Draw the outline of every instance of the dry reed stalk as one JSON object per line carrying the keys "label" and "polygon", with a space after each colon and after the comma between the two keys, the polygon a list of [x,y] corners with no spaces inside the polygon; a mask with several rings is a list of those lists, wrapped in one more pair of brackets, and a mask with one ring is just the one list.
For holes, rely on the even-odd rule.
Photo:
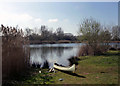
{"label": "dry reed stalk", "polygon": [[23,74],[27,69],[29,61],[29,48],[24,45],[28,45],[29,43],[29,41],[25,38],[27,37],[23,37],[23,31],[13,27],[14,28],[10,27],[6,26],[8,27],[6,27],[2,25],[1,24],[2,40],[2,70],[3,80],[6,79],[10,79],[15,77],[16,76]]}

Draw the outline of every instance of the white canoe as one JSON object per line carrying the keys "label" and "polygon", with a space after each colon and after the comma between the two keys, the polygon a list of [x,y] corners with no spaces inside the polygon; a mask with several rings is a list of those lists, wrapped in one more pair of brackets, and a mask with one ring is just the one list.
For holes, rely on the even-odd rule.
{"label": "white canoe", "polygon": [[75,64],[74,64],[70,67],[65,67],[59,66],[54,64],[53,67],[60,70],[66,71],[70,71],[74,72],[75,70]]}

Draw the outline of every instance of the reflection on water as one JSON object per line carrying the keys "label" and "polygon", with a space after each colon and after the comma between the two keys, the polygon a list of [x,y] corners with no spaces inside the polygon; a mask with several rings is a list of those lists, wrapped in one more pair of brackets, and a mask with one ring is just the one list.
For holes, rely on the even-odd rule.
{"label": "reflection on water", "polygon": [[[73,56],[77,56],[77,54],[79,50],[81,45],[84,45],[81,43],[74,43],[70,44],[48,44],[34,45],[30,45],[30,50],[31,48],[30,53],[30,63],[33,64],[37,64],[35,65],[39,64],[41,68],[42,66],[43,68],[44,63],[47,61],[50,68],[53,67],[53,63],[55,63],[55,62],[59,64],[62,64],[64,66],[68,66],[70,64],[68,60],[70,58]],[[120,47],[120,42],[119,44],[117,43],[110,43],[108,44],[112,46],[112,47],[117,45],[117,47]]]}
{"label": "reflection on water", "polygon": [[53,63],[57,62],[59,64],[63,64],[61,65],[68,66],[69,64],[69,63],[68,59],[72,56],[76,56],[80,46],[82,45],[80,43],[76,44],[74,43],[72,44],[52,44],[36,45],[30,45],[31,49],[30,52],[30,60],[31,64],[40,64],[42,68],[44,64],[44,62],[45,62],[47,61],[49,65],[49,67],[53,67]]}

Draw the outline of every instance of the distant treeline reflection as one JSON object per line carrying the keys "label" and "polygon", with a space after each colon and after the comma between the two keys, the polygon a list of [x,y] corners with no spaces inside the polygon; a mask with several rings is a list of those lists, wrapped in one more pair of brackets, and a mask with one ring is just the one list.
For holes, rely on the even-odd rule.
{"label": "distant treeline reflection", "polygon": [[69,62],[67,58],[71,58],[69,57],[70,53],[69,55],[65,55],[66,53],[65,54],[66,50],[68,52],[72,51],[73,47],[64,47],[57,45],[59,46],[56,46],[52,47],[54,46],[49,47],[47,46],[35,47],[31,47],[30,50],[30,64],[35,66],[38,67],[36,66],[43,67],[44,67],[46,62],[47,62],[48,66],[48,67],[52,67],[54,65],[52,64],[56,62],[60,63],[62,62],[62,64],[68,65],[69,63]]}
{"label": "distant treeline reflection", "polygon": [[41,53],[41,56],[39,57],[43,58],[47,57],[47,56],[50,52],[51,54],[56,52],[58,57],[61,57],[64,51],[65,50],[69,49],[69,50],[74,48],[72,47],[40,47],[38,48],[31,48],[30,50],[32,55],[33,52],[37,52]]}

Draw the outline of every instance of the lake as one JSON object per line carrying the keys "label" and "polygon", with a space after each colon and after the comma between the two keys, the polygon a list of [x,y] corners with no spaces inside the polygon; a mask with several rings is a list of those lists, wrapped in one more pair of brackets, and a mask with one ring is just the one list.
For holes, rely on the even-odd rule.
{"label": "lake", "polygon": [[55,62],[59,64],[61,64],[65,66],[68,66],[70,64],[68,60],[70,58],[73,56],[77,56],[79,49],[82,44],[83,43],[72,43],[70,44],[48,44],[34,45],[30,45],[30,64],[40,64],[42,68],[44,64],[45,61],[46,63],[46,60],[49,64],[50,69],[52,66],[53,68],[53,63],[55,63]]}
{"label": "lake", "polygon": [[[55,63],[62,64],[64,66],[68,66],[70,63],[68,59],[72,57],[72,56],[76,56],[78,55],[78,51],[79,51],[81,45],[83,45],[83,43],[70,43],[66,44],[42,44],[34,45],[30,45],[30,64],[37,64],[35,65],[39,64],[41,68],[42,67],[43,67],[45,62],[47,61],[49,66],[49,68],[53,67],[54,62]],[[108,43],[112,46],[116,46],[117,44],[117,47],[120,47],[120,43]]]}

